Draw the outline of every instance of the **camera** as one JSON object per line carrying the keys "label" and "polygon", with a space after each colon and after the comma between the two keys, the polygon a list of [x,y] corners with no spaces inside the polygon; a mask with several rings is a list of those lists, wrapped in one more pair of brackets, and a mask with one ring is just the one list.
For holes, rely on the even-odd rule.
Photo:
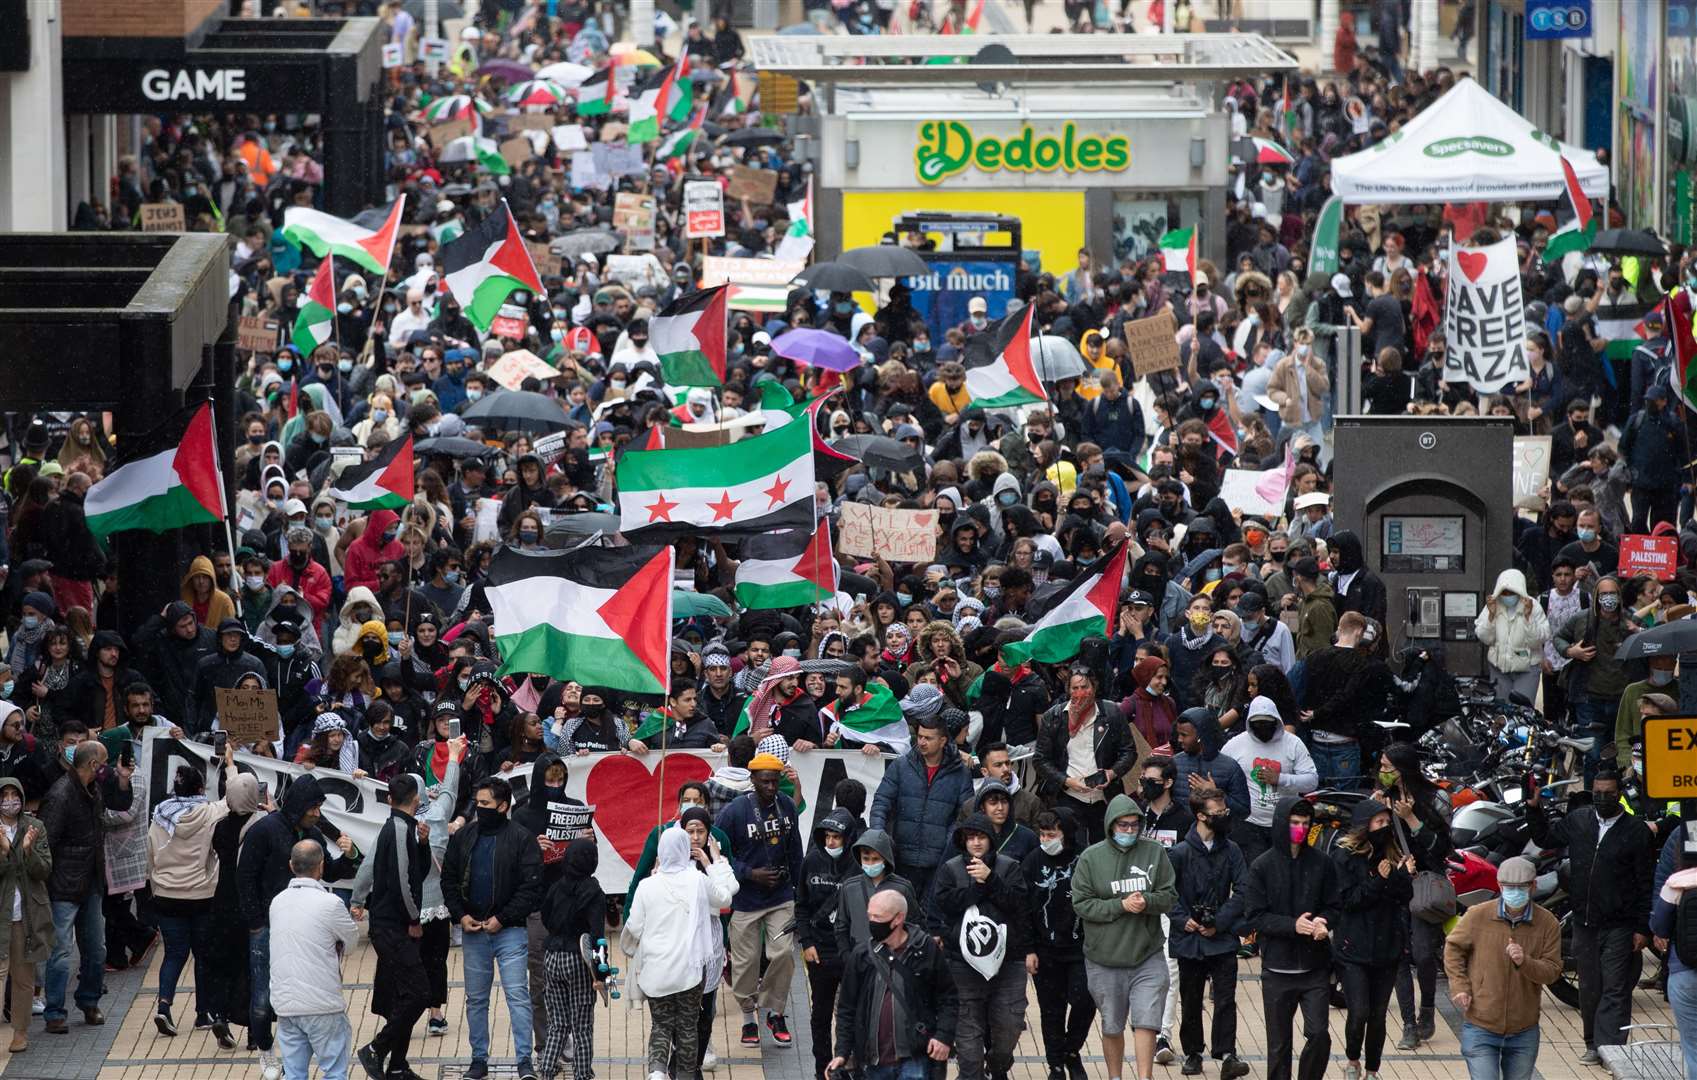
{"label": "camera", "polygon": [[1212,928],[1216,926],[1217,910],[1216,906],[1212,904],[1199,904],[1192,909],[1190,917],[1202,928]]}

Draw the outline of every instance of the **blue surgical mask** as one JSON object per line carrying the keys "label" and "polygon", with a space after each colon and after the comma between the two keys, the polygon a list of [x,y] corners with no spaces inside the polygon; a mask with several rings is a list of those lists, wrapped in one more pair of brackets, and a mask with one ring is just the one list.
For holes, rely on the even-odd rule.
{"label": "blue surgical mask", "polygon": [[315,525],[320,530],[330,530],[334,525],[334,517],[315,517]]}
{"label": "blue surgical mask", "polygon": [[862,863],[862,870],[865,875],[870,878],[876,878],[883,874],[886,865],[881,861],[870,863]]}
{"label": "blue surgical mask", "polygon": [[374,424],[383,424],[388,418],[389,414],[387,410],[381,409],[374,409],[371,413],[371,418]]}
{"label": "blue surgical mask", "polygon": [[325,444],[328,440],[328,436],[315,432],[310,435],[311,440],[314,444],[321,445]]}
{"label": "blue surgical mask", "polygon": [[[344,302],[338,303],[337,308],[338,313],[343,314],[350,314],[353,309],[352,303]],[[349,368],[343,370],[351,370],[351,364]]]}
{"label": "blue surgical mask", "polygon": [[449,585],[459,585],[462,579],[462,572],[458,570],[451,570],[449,571],[444,571],[443,576],[445,582]]}
{"label": "blue surgical mask", "polygon": [[1505,612],[1514,613],[1518,608],[1520,601],[1520,596],[1513,594],[1504,594],[1498,598],[1498,602]]}
{"label": "blue surgical mask", "polygon": [[457,681],[459,688],[462,692],[469,689],[471,682],[469,678],[462,678]]}
{"label": "blue surgical mask", "polygon": [[1501,890],[1501,896],[1505,906],[1511,910],[1517,910],[1525,908],[1531,902],[1530,889],[1526,887],[1509,886],[1505,885]]}
{"label": "blue surgical mask", "polygon": [[277,359],[276,364],[279,372],[286,374],[292,370],[293,366],[293,362],[292,358],[284,356]]}
{"label": "blue surgical mask", "polygon": [[1113,841],[1120,849],[1128,849],[1134,845],[1138,837],[1135,833],[1126,833],[1115,831],[1113,834]]}
{"label": "blue surgical mask", "polygon": [[896,595],[899,605],[905,607],[913,602],[912,594],[899,591]]}
{"label": "blue surgical mask", "polygon": [[474,402],[481,399],[483,392],[481,389],[473,388],[468,388],[466,392],[467,399]]}
{"label": "blue surgical mask", "polygon": [[387,637],[388,643],[392,646],[399,646],[404,639],[405,635],[400,632],[388,632]]}
{"label": "blue surgical mask", "polygon": [[0,685],[0,696],[9,697],[13,694],[15,687],[15,680],[8,680],[2,685]]}
{"label": "blue surgical mask", "polygon": [[28,630],[33,630],[37,628],[40,621],[38,617],[34,615],[25,615],[21,620],[23,629]]}
{"label": "blue surgical mask", "polygon": [[72,764],[74,760],[75,745],[66,745],[63,750],[63,755],[67,764]]}
{"label": "blue surgical mask", "polygon": [[338,364],[338,370],[343,374],[348,374],[352,372],[354,365],[352,359],[341,359]]}
{"label": "blue surgical mask", "polygon": [[1597,539],[1597,530],[1593,529],[1581,528],[1576,531],[1577,538],[1582,542],[1590,543]]}
{"label": "blue surgical mask", "polygon": [[296,644],[283,644],[279,643],[276,647],[276,651],[280,657],[286,659],[292,657],[296,649]]}

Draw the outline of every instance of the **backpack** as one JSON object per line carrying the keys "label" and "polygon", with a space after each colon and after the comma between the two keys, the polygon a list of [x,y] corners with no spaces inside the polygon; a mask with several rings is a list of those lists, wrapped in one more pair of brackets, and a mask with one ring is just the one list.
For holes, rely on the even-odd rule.
{"label": "backpack", "polygon": [[1677,906],[1674,932],[1671,944],[1682,963],[1688,968],[1697,970],[1697,891],[1687,890],[1681,894],[1681,899]]}

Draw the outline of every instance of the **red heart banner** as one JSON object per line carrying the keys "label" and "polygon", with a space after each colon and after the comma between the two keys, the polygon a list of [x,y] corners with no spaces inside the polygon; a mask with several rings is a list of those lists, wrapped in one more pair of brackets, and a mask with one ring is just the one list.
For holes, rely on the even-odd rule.
{"label": "red heart banner", "polygon": [[[601,756],[586,778],[584,801],[598,808],[594,823],[630,866],[637,864],[649,832],[660,822],[654,818],[657,807],[664,821],[673,818],[677,811],[676,788],[687,780],[706,780],[714,771],[706,759],[689,754],[675,753],[644,758],[616,755]],[[645,808],[634,813],[601,813],[600,807],[632,807]]]}
{"label": "red heart banner", "polygon": [[1456,256],[1457,262],[1468,280],[1476,282],[1488,265],[1488,254],[1482,251],[1461,251]]}

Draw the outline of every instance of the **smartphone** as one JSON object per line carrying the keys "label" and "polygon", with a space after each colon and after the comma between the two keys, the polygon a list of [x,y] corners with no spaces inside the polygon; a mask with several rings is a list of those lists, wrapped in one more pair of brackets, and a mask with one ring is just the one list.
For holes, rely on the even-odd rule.
{"label": "smartphone", "polygon": [[1085,778],[1085,783],[1092,788],[1105,786],[1108,781],[1105,770],[1099,770]]}
{"label": "smartphone", "polygon": [[133,769],[137,766],[133,751],[133,744],[127,747],[119,754],[119,761],[122,766]]}
{"label": "smartphone", "polygon": [[215,757],[222,757],[225,755],[228,741],[227,732],[220,730],[213,733],[213,749]]}
{"label": "smartphone", "polygon": [[462,731],[462,723],[461,718],[457,717],[450,718],[449,729],[450,738],[460,738]]}
{"label": "smartphone", "polygon": [[261,806],[266,805],[269,801],[268,782],[261,780],[258,784],[258,791],[259,803]]}

